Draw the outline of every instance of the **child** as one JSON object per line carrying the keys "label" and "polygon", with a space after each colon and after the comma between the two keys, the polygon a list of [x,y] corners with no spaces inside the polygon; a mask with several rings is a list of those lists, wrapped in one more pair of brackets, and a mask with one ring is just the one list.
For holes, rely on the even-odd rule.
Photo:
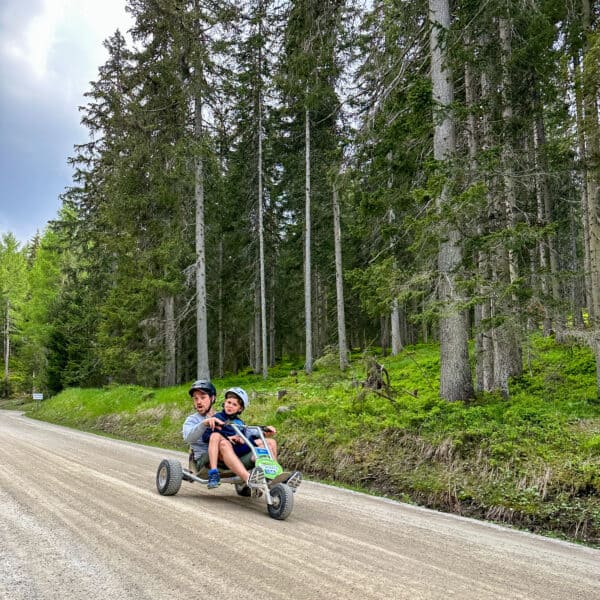
{"label": "child", "polygon": [[236,432],[233,427],[225,422],[235,423],[241,431],[245,433],[244,422],[238,417],[249,404],[247,393],[241,387],[229,388],[225,393],[225,399],[222,411],[214,415],[216,422],[214,429],[206,429],[202,437],[203,441],[208,443],[209,468],[208,475],[208,488],[214,488],[220,485],[220,476],[217,467],[219,452],[219,444],[224,443],[232,443],[235,454],[240,457],[250,453],[250,448]]}

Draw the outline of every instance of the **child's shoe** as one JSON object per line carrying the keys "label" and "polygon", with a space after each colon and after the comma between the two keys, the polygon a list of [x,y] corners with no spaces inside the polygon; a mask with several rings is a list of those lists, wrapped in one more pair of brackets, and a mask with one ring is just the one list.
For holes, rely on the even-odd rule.
{"label": "child's shoe", "polygon": [[212,489],[218,487],[220,484],[220,475],[218,469],[210,469],[208,472],[208,483],[207,485],[208,489]]}

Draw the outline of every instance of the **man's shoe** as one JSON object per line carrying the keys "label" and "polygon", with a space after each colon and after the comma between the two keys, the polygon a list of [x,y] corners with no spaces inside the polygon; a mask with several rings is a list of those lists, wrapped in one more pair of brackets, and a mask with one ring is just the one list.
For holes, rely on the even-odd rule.
{"label": "man's shoe", "polygon": [[220,475],[218,469],[210,469],[208,472],[208,482],[207,487],[210,489],[217,488],[220,484]]}
{"label": "man's shoe", "polygon": [[302,476],[300,471],[294,471],[291,476],[290,476],[286,482],[287,485],[291,488],[294,493],[297,489],[300,485],[302,481]]}
{"label": "man's shoe", "polygon": [[247,484],[250,489],[261,488],[265,485],[265,479],[263,470],[259,467],[256,467],[250,471],[249,478]]}

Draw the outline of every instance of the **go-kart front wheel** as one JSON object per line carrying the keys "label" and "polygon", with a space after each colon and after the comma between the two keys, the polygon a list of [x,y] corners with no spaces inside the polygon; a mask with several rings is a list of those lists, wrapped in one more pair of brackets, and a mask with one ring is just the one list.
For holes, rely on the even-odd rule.
{"label": "go-kart front wheel", "polygon": [[284,520],[292,513],[294,497],[292,489],[287,485],[283,483],[280,483],[273,486],[270,490],[272,504],[267,505],[269,514],[273,519]]}
{"label": "go-kart front wheel", "polygon": [[181,486],[183,475],[182,466],[178,460],[163,459],[158,468],[156,476],[156,485],[158,492],[162,495],[168,496],[177,494]]}

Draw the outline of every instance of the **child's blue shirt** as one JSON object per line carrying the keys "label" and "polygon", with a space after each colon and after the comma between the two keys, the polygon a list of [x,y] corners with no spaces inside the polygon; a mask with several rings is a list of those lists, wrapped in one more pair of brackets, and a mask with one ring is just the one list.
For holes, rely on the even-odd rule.
{"label": "child's blue shirt", "polygon": [[[230,424],[222,425],[221,430],[206,428],[202,436],[203,442],[208,443],[208,442],[212,433],[218,433],[227,438],[238,434]],[[243,434],[245,434],[245,425],[243,421],[237,417],[232,419],[223,411],[215,413],[214,417],[224,422],[228,421],[235,424],[240,429]],[[246,443],[239,444],[233,444],[234,450],[237,456],[241,456],[251,451]]]}

